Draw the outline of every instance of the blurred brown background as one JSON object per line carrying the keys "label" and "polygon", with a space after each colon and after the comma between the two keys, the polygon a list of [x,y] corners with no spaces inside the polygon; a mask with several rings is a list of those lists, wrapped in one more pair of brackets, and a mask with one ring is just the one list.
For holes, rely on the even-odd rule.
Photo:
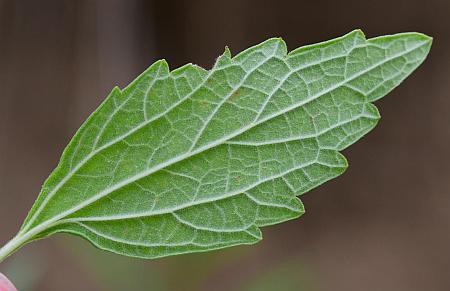
{"label": "blurred brown background", "polygon": [[3,263],[0,269],[16,282],[20,290],[242,290],[346,290],[409,290],[450,290],[450,46],[450,0],[308,1],[265,1],[261,0],[195,1],[119,1],[0,1],[0,244],[14,235],[37,195],[41,183],[55,166],[62,150],[81,123],[98,105],[114,85],[124,86],[158,58],[166,58],[173,68],[190,61],[209,68],[227,44],[234,53],[271,36],[282,36],[291,48],[340,36],[356,28],[362,28],[368,37],[404,31],[421,31],[434,37],[434,45],[426,62],[396,90],[378,103],[383,118],[375,130],[345,152],[350,164],[348,171],[341,177],[320,187],[303,197],[308,212],[300,219],[264,229],[265,239],[257,245],[233,248],[206,254],[194,254],[149,261],[126,258],[99,251],[80,239],[61,234],[29,245]]}

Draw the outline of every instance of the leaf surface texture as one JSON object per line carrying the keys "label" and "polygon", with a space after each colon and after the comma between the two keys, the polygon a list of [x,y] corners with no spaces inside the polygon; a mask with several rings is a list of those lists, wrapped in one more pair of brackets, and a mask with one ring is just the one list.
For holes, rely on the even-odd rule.
{"label": "leaf surface texture", "polygon": [[33,239],[57,232],[68,232],[84,237],[100,248],[124,255],[148,258],[216,249],[241,244],[253,244],[261,239],[260,227],[274,224],[298,217],[304,213],[304,207],[297,196],[341,174],[348,165],[340,151],[359,139],[376,125],[379,118],[378,110],[372,103],[392,90],[425,59],[431,44],[431,38],[417,33],[405,33],[366,40],[361,31],[357,30],[337,39],[296,49],[288,53],[284,41],[276,37],[246,50],[233,57],[228,49],[218,58],[213,68],[208,71],[190,63],[171,72],[164,59],[155,63],[123,90],[116,87],[78,131],[64,152],[58,166],[45,183],[19,234],[33,234]]}

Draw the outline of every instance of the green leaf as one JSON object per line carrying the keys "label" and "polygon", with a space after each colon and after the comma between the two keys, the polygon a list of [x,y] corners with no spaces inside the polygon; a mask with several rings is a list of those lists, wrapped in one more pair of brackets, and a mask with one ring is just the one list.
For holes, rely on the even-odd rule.
{"label": "green leaf", "polygon": [[99,248],[129,256],[152,258],[184,253],[212,250],[240,244],[251,244],[261,240],[260,227],[274,224],[298,217],[304,213],[304,208],[297,196],[341,174],[347,168],[347,162],[339,152],[360,138],[375,126],[379,118],[377,108],[371,103],[391,91],[423,61],[431,47],[431,38],[419,33],[405,33],[366,40],[362,32],[357,30],[337,39],[296,49],[288,53],[284,41],[275,37],[233,56],[227,48],[209,72],[191,63],[170,72],[165,60],[158,61],[124,89],[114,88],[108,97],[80,128],[65,150],[58,166],[46,181],[39,196],[10,248],[58,232],[72,233],[85,238]]}

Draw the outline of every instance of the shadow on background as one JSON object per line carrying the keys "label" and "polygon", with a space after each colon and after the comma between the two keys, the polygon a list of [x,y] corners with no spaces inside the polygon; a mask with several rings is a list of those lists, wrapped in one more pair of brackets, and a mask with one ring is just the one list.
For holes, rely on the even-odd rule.
{"label": "shadow on background", "polygon": [[435,38],[429,58],[417,71],[387,97],[377,104],[383,117],[377,128],[366,137],[346,151],[351,166],[343,176],[303,196],[308,213],[300,219],[264,229],[264,241],[254,246],[233,248],[206,254],[186,255],[150,261],[120,257],[99,251],[80,239],[62,235],[28,246],[5,262],[0,269],[11,277],[21,290],[238,290],[358,290],[450,290],[450,210],[450,161],[448,151],[450,147],[450,57],[450,2],[442,0],[314,1],[244,1],[240,0],[210,1],[16,1],[0,0],[0,242],[6,242],[17,230],[36,197],[41,184],[55,166],[64,147],[81,123],[98,105],[114,85],[124,86],[158,58],[167,58],[172,68],[192,62],[209,68],[227,44],[234,54],[271,36],[283,36],[290,49],[342,35],[356,28],[362,28],[369,37],[405,31],[421,31]]}

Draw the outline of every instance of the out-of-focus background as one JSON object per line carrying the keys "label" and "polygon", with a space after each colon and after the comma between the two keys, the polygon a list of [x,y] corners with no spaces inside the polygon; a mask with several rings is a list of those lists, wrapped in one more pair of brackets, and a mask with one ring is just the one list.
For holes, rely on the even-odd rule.
{"label": "out-of-focus background", "polygon": [[290,49],[342,35],[356,28],[362,28],[369,37],[405,31],[418,31],[434,36],[434,44],[426,62],[397,89],[378,103],[383,118],[376,129],[346,151],[350,166],[344,175],[302,196],[308,212],[302,218],[264,229],[264,240],[253,246],[243,246],[210,253],[186,255],[149,261],[121,257],[97,250],[81,239],[62,234],[30,244],[4,262],[0,269],[14,281],[20,290],[153,290],[157,291],[176,290],[282,290],[332,291],[373,290],[450,290],[450,0],[414,0],[248,1],[238,0],[216,1],[126,0],[94,1],[16,1],[0,0],[0,245],[14,235],[37,195],[41,184],[55,166],[63,149],[82,122],[99,104],[114,85],[124,86],[157,59],[166,58],[172,69],[190,61],[209,68],[227,44],[234,53],[274,35],[284,37]]}

